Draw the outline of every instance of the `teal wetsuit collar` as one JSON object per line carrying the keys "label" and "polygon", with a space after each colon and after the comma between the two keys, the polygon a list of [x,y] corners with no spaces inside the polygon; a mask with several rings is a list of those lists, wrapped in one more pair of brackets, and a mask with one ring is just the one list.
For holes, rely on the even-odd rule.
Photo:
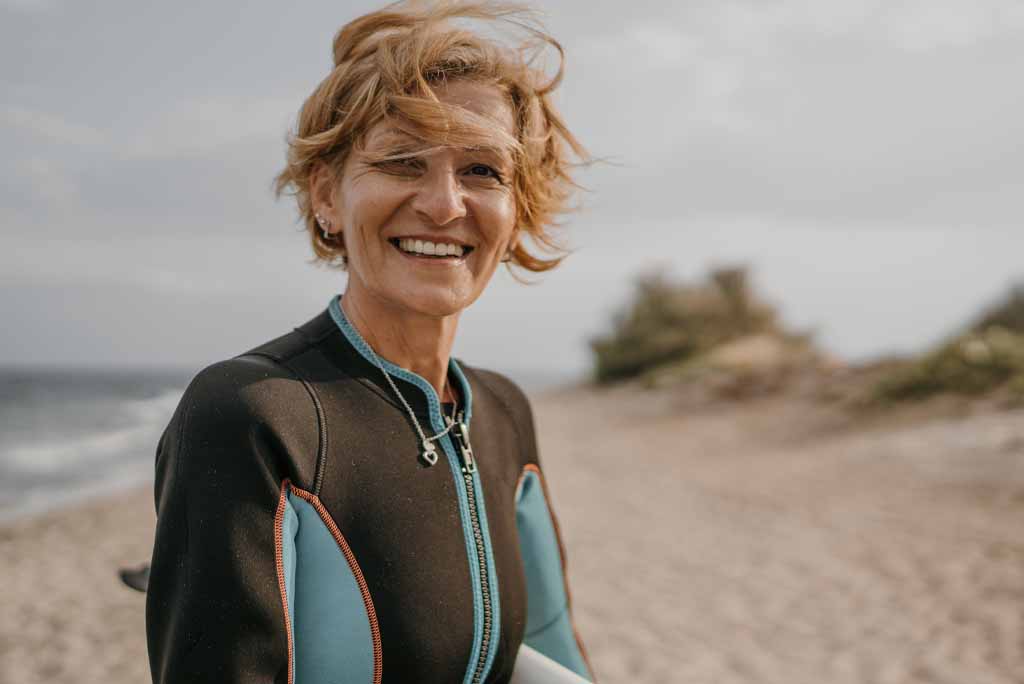
{"label": "teal wetsuit collar", "polygon": [[[431,422],[435,429],[445,429],[441,414],[441,403],[433,386],[417,373],[396,365],[377,353],[377,355],[387,372],[420,389],[426,399]],[[367,362],[374,364],[371,347],[348,319],[340,305],[341,294],[332,297],[328,306],[329,314],[349,342]],[[471,425],[472,407],[472,390],[457,360],[452,356],[449,360],[449,376],[456,380],[462,399],[462,409],[464,413],[464,422]]]}

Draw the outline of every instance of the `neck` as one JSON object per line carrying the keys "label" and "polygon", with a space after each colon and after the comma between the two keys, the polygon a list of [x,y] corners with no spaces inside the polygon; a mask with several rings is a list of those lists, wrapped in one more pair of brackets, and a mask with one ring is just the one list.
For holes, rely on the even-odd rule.
{"label": "neck", "polygon": [[350,278],[340,303],[346,317],[378,356],[419,375],[432,385],[441,401],[450,401],[449,391],[454,392],[455,387],[448,387],[447,376],[449,362],[460,313],[444,316],[431,316],[407,309],[394,307],[373,296],[358,285],[354,278]]}

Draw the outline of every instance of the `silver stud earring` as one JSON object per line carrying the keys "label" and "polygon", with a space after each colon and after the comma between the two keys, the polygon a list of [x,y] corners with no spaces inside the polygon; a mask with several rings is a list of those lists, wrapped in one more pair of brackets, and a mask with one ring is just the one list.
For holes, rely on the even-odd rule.
{"label": "silver stud earring", "polygon": [[323,235],[325,240],[330,239],[330,235],[329,231],[331,224],[329,220],[324,217],[318,212],[315,213],[315,218],[318,224],[323,231]]}

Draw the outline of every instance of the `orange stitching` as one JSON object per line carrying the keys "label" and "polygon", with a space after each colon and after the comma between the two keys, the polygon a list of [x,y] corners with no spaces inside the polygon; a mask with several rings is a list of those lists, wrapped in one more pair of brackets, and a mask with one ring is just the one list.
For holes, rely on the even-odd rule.
{"label": "orange stitching", "polygon": [[[560,528],[544,475],[537,464],[529,463],[524,466],[517,483],[517,491],[528,471],[535,472],[541,484],[542,490],[555,533],[562,565],[563,575],[563,582],[566,595],[567,606],[571,626],[575,640],[585,663],[592,677],[594,677],[594,670],[591,664],[574,620],[571,608],[572,602],[568,581],[567,556],[561,535]],[[596,677],[593,683],[596,684]]]}
{"label": "orange stitching", "polygon": [[373,684],[380,684],[382,676],[382,650],[380,632],[375,610],[367,584],[353,552],[331,516],[317,496],[294,485],[290,485],[292,492],[312,504],[328,528],[345,557],[355,577],[364,601],[370,624],[374,655],[374,673]]}
{"label": "orange stitching", "polygon": [[284,618],[288,653],[287,654],[287,665],[288,669],[287,684],[294,684],[294,658],[293,651],[294,647],[291,622],[289,618],[288,601],[284,571],[283,548],[283,524],[286,505],[287,490],[290,484],[288,478],[282,481],[282,487],[279,502],[275,516],[275,558],[280,595],[284,611]]}

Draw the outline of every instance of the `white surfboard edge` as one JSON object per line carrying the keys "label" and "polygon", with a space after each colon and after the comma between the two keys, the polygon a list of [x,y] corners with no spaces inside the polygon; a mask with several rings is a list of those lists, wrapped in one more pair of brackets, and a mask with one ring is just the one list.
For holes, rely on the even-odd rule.
{"label": "white surfboard edge", "polygon": [[529,646],[522,644],[517,656],[515,666],[509,684],[589,684],[589,682],[564,666]]}

